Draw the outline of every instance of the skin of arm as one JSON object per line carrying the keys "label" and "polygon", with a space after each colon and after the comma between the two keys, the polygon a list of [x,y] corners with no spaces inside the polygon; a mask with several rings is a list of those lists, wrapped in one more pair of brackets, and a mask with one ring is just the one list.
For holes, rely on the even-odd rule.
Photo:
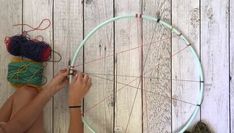
{"label": "skin of arm", "polygon": [[[71,106],[80,106],[82,100],[88,91],[91,86],[91,78],[86,74],[84,74],[78,73],[74,78],[73,82],[71,83],[69,87],[68,100],[68,105]],[[81,108],[70,108],[69,113],[70,111],[70,120],[69,133],[82,133],[84,132],[83,129],[82,117]]]}
{"label": "skin of arm", "polygon": [[69,133],[83,133],[83,125],[81,115],[82,117],[81,110],[79,109],[70,109],[70,120]]}
{"label": "skin of arm", "polygon": [[16,113],[15,117],[10,121],[6,123],[6,124],[4,127],[6,132],[9,133],[19,132],[20,133],[25,132],[33,123],[42,111],[45,105],[53,95],[54,93],[50,91],[48,90],[50,89],[45,89],[39,94],[38,95],[32,102],[23,109]]}
{"label": "skin of arm", "polygon": [[[8,122],[3,126],[2,127],[6,133],[22,133],[26,131],[34,122],[43,110],[43,109],[46,104],[54,94],[63,88],[67,82],[67,70],[65,69],[61,70],[60,71],[46,87],[42,90],[40,94],[39,94],[25,107],[15,114],[14,118]],[[2,133],[1,129],[0,132],[1,133]]]}

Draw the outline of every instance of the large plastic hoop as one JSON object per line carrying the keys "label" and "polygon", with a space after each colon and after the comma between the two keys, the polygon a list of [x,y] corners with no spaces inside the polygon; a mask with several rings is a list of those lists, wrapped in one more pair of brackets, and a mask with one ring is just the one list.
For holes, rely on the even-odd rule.
{"label": "large plastic hoop", "polygon": [[[170,30],[179,36],[185,43],[189,48],[190,46],[190,51],[192,52],[195,59],[199,75],[200,75],[200,88],[199,93],[197,97],[197,100],[196,105],[193,111],[193,112],[185,124],[176,132],[182,133],[190,126],[192,122],[195,118],[199,110],[201,104],[202,104],[204,93],[204,78],[202,65],[197,54],[195,50],[191,44],[185,36],[177,29],[170,24],[160,19],[159,17],[157,18],[150,16],[134,14],[129,14],[131,15],[124,15],[115,17],[105,21],[97,26],[91,31],[89,32],[82,42],[81,42],[74,55],[71,62],[71,67],[75,65],[75,61],[77,60],[77,56],[78,56],[82,48],[86,43],[89,38],[98,30],[108,24],[115,21],[122,19],[137,18],[141,18],[146,20],[153,21],[162,25],[166,28]],[[92,133],[96,133],[94,129],[88,124],[84,117],[83,116],[82,120],[84,124]],[[70,75],[69,77],[69,81],[71,84],[72,79],[72,75]]]}

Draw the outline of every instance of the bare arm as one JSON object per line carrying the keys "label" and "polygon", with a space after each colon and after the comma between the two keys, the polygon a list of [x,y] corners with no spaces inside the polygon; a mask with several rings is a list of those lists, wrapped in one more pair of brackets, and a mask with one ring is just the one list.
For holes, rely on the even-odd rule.
{"label": "bare arm", "polygon": [[[73,83],[69,86],[69,91],[68,102],[69,106],[80,106],[83,98],[86,94],[91,86],[91,77],[90,79],[88,75],[77,74],[74,79]],[[70,108],[70,120],[69,133],[82,133],[84,132],[83,129],[82,117],[81,108]]]}
{"label": "bare arm", "polygon": [[55,93],[49,90],[51,89],[44,89],[33,101],[24,108],[15,114],[15,116],[12,120],[5,124],[3,128],[4,128],[5,132],[10,133],[14,133],[16,132],[21,133],[26,131],[33,123],[38,117],[42,111],[45,105],[53,95]]}
{"label": "bare arm", "polygon": [[[46,104],[54,94],[58,91],[63,88],[66,83],[66,80],[67,72],[64,68],[64,70],[61,70],[49,84],[42,90],[40,94],[39,94],[26,106],[14,115],[13,119],[8,122],[2,126],[2,129],[7,133],[22,133],[26,131],[33,123],[38,117],[43,110],[43,109]],[[1,133],[2,133],[1,129],[0,132]]]}
{"label": "bare arm", "polygon": [[81,116],[82,116],[81,114],[81,110],[79,109],[70,109],[70,120],[69,133],[83,133],[83,125]]}

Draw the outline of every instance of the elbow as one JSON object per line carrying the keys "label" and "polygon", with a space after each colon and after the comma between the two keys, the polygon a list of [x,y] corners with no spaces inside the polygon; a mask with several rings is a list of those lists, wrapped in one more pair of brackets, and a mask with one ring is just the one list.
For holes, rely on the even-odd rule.
{"label": "elbow", "polygon": [[24,131],[22,127],[24,126],[19,122],[17,121],[13,122],[15,123],[7,122],[9,123],[0,124],[0,133],[17,133],[15,132],[19,133],[23,133]]}

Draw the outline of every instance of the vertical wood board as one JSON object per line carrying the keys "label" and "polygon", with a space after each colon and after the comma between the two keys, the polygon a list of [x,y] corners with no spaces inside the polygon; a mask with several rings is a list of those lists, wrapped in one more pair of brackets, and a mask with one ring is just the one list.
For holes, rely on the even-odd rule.
{"label": "vertical wood board", "polygon": [[[41,1],[35,0],[23,0],[23,22],[24,24],[28,24],[34,27],[36,27],[40,24],[43,19],[49,19],[52,23],[52,11],[53,1],[51,0],[39,0]],[[50,100],[44,109],[44,125],[46,132],[52,132],[53,130],[52,119],[53,109],[52,104],[52,100]],[[27,33],[31,36],[31,40],[32,39],[36,38],[36,36],[41,35],[43,36],[45,42],[46,42],[52,47],[53,47],[52,36],[52,24],[48,29],[41,31],[34,31]],[[44,70],[44,75],[47,79],[48,81],[52,78],[53,70],[53,64],[51,63],[47,63],[47,65]],[[41,25],[41,29],[42,28],[46,27],[49,23],[46,21]],[[31,30],[31,29],[25,26],[24,25],[23,30]]]}
{"label": "vertical wood board", "polygon": [[201,110],[201,120],[207,123],[211,128],[215,132],[229,132],[229,72],[229,31],[228,27],[229,21],[228,23],[229,18],[228,9],[228,0],[214,0],[210,1],[201,1],[201,60],[204,66],[205,78],[206,82],[211,84],[211,86],[205,86],[204,99]]}
{"label": "vertical wood board", "polygon": [[[83,36],[83,8],[82,1],[80,0],[62,0],[58,1],[54,1],[54,50],[59,52],[62,56],[62,60],[59,62],[54,62],[54,74],[56,74],[60,69],[67,68],[69,60],[71,60],[75,51],[79,45],[79,44],[82,40]],[[69,122],[70,116],[69,118],[68,102],[67,104],[68,98],[68,87],[65,87],[64,89],[57,93],[54,97],[54,132],[57,133],[64,133],[68,132]],[[75,69],[82,72],[83,68],[82,64],[83,62],[83,54],[82,50],[78,56],[75,66],[76,65]],[[55,54],[54,57],[56,61],[59,57]]]}
{"label": "vertical wood board", "polygon": [[[161,25],[150,21],[143,21],[143,34],[144,54],[144,76],[149,78],[144,78],[143,93],[143,107],[144,111],[143,115],[144,123],[144,132],[150,133],[154,133],[171,132],[172,119],[171,112],[171,80],[171,57],[170,59],[171,51],[171,32]],[[161,19],[170,23],[171,23],[171,0],[157,0],[159,1],[148,0],[143,2],[143,14],[144,14],[156,17],[161,17]]]}
{"label": "vertical wood board", "polygon": [[[140,78],[141,70],[141,47],[138,46],[142,45],[141,43],[141,21],[134,18],[132,19],[128,19],[117,21],[115,24],[115,52],[116,60],[115,64],[116,70],[115,69],[116,79],[115,81],[116,85],[116,106],[115,110],[116,114],[115,125],[117,129],[121,132],[133,133],[140,133],[142,130],[142,122],[141,89],[141,85],[142,83]],[[115,12],[116,16],[119,16],[134,13],[141,13],[141,1],[137,0],[130,0],[126,2],[125,0],[119,0],[115,2]],[[135,49],[129,51],[129,49]],[[126,51],[128,52],[120,52],[122,51]]]}
{"label": "vertical wood board", "polygon": [[[113,24],[112,23],[100,29],[89,39],[85,45],[84,50],[85,51],[84,58],[84,71],[89,74],[92,79],[92,86],[89,92],[86,96],[84,102],[84,114],[87,121],[96,132],[105,133],[109,133],[113,131],[113,122],[114,118],[113,113],[113,82],[114,79],[113,74],[113,47],[114,49],[113,40]],[[113,17],[113,1],[107,0],[98,1],[90,0],[84,0],[84,35],[86,35],[95,27],[99,24],[108,19]],[[89,132],[89,130],[85,130],[85,132]]]}
{"label": "vertical wood board", "polygon": [[[172,97],[176,99],[176,100],[172,100],[172,130],[175,132],[179,130],[187,121],[192,114],[194,110],[196,103],[200,87],[200,76],[198,72],[197,64],[196,60],[191,51],[189,47],[188,48],[183,40],[177,35],[173,34],[172,41]],[[199,57],[200,49],[200,23],[199,0],[189,0],[187,1],[179,0],[177,1],[172,1],[172,25],[179,29],[188,39],[197,52]],[[198,112],[196,118],[192,124],[190,128],[200,119],[200,112]],[[195,104],[195,105],[188,104],[190,103]],[[179,54],[178,51],[182,51]],[[182,101],[177,100],[182,100]]]}

